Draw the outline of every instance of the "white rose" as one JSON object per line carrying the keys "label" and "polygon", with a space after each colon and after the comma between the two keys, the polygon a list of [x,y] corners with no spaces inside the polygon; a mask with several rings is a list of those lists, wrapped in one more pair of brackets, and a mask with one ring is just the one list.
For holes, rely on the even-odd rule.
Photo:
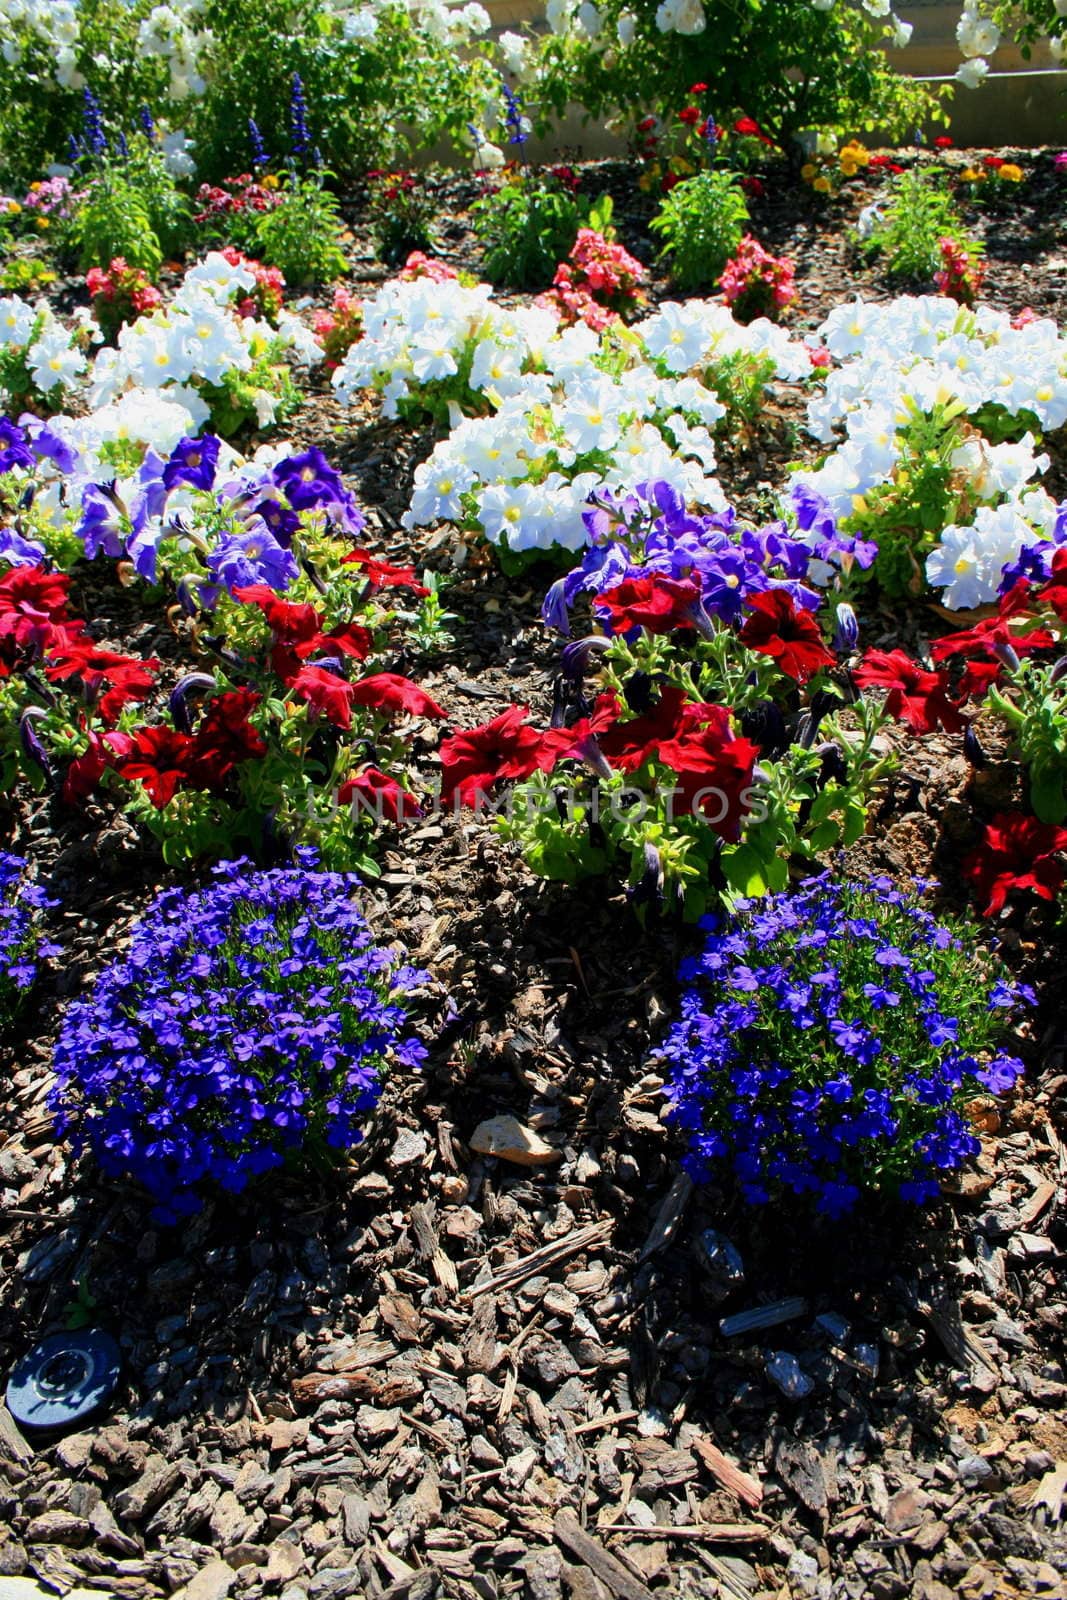
{"label": "white rose", "polygon": [[[627,11],[620,14],[616,27],[618,41],[621,46],[626,47],[632,43],[636,33],[636,16],[631,12]],[[1066,5],[1067,0],[1063,0]]]}
{"label": "white rose", "polygon": [[983,83],[989,72],[989,65],[987,61],[981,58],[965,60],[958,69],[955,75],[955,79],[971,89],[976,89]]}

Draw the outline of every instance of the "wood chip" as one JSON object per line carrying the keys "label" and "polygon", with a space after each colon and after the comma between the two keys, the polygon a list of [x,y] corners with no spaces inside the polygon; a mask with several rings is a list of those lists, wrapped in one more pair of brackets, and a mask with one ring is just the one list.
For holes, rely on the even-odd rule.
{"label": "wood chip", "polygon": [[715,1478],[738,1499],[755,1510],[761,1506],[763,1495],[761,1482],[745,1473],[732,1462],[709,1440],[698,1439],[692,1444],[695,1451]]}
{"label": "wood chip", "polygon": [[792,1296],[722,1318],[719,1323],[720,1332],[726,1337],[732,1337],[752,1331],[765,1329],[801,1317],[807,1312],[808,1303],[802,1296]]}
{"label": "wood chip", "polygon": [[613,1231],[614,1223],[610,1218],[598,1223],[587,1225],[541,1247],[515,1262],[511,1263],[489,1278],[464,1291],[461,1298],[469,1300],[500,1289],[511,1289],[539,1273],[546,1267],[582,1250],[605,1242]]}
{"label": "wood chip", "polygon": [[661,1206],[638,1259],[638,1266],[668,1244],[677,1231],[693,1192],[693,1181],[684,1173],[679,1172]]}
{"label": "wood chip", "polygon": [[653,1600],[652,1592],[622,1562],[582,1528],[573,1513],[560,1510],[554,1519],[555,1537],[601,1580],[619,1600]]}
{"label": "wood chip", "polygon": [[663,1524],[643,1525],[617,1522],[598,1525],[598,1533],[624,1533],[641,1537],[673,1538],[686,1540],[693,1539],[714,1543],[744,1543],[762,1541],[768,1537],[769,1528],[761,1523],[706,1523],[678,1525]]}

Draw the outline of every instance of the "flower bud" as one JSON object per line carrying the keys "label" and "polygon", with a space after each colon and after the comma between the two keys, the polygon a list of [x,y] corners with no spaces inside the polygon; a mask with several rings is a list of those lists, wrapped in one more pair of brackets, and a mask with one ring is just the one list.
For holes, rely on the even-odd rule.
{"label": "flower bud", "polygon": [[858,621],[851,605],[842,601],[836,608],[836,624],[831,646],[839,654],[855,651],[859,635]]}
{"label": "flower bud", "polygon": [[169,696],[169,710],[176,729],[187,734],[192,734],[192,721],[186,697],[192,692],[202,690],[206,691],[216,689],[216,680],[210,675],[195,672],[184,675],[175,686]]}
{"label": "flower bud", "polygon": [[964,731],[963,740],[963,752],[969,763],[977,770],[983,769],[987,763],[986,753],[973,727],[969,725]]}

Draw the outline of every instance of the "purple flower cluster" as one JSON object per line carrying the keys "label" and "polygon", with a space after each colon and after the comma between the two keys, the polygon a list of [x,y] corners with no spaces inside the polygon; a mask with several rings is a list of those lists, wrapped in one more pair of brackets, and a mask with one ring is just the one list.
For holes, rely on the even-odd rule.
{"label": "purple flower cluster", "polygon": [[151,1193],[157,1220],[172,1222],[199,1209],[206,1184],[237,1193],[252,1179],[307,1151],[348,1150],[363,1141],[365,1121],[379,1099],[387,1061],[415,1070],[425,1057],[424,1047],[406,1032],[407,1014],[396,998],[429,978],[376,944],[356,900],[358,878],[319,870],[312,852],[297,867],[255,872],[246,861],[223,863],[203,891],[162,891],[137,925],[126,953],[102,973],[90,995],[69,1007],[55,1051],[56,1086],[52,1099],[58,1131],[91,1148],[107,1175],[131,1175]]}
{"label": "purple flower cluster", "polygon": [[[90,560],[99,554],[131,560],[136,572],[148,582],[157,582],[159,547],[166,540],[185,536],[200,547],[209,544],[204,560],[212,581],[230,588],[259,582],[281,591],[298,575],[298,565],[290,547],[304,517],[318,516],[328,527],[355,535],[366,525],[354,498],[320,450],[312,448],[267,467],[253,463],[246,467],[220,468],[220,441],[212,435],[180,440],[167,460],[149,450],[125,497],[113,483],[87,485],[81,493],[81,517],[77,530]],[[189,503],[189,493],[212,497],[208,503]]]}
{"label": "purple flower cluster", "polygon": [[624,494],[599,489],[582,517],[590,538],[581,564],[551,586],[541,611],[544,622],[566,636],[570,633],[570,612],[580,596],[604,594],[626,580],[660,574],[673,580],[688,579],[699,585],[704,612],[728,625],[740,621],[747,597],[772,588],[786,588],[798,608],[817,611],[821,599],[813,585],[826,582],[832,568],[848,558],[869,566],[875,549],[839,532],[827,512],[820,518],[813,494],[794,506],[796,527],[781,519],[758,529],[741,522],[734,508],[712,513],[689,508],[679,491],[665,481],[653,481]]}
{"label": "purple flower cluster", "polygon": [[665,1091],[672,1121],[688,1135],[687,1169],[696,1180],[707,1180],[716,1162],[728,1160],[747,1200],[761,1204],[784,1194],[810,1197],[822,1213],[841,1215],[852,1209],[863,1188],[876,1188],[919,1203],[938,1194],[938,1177],[977,1153],[980,1145],[962,1109],[975,1095],[1010,1089],[1023,1064],[996,1049],[1006,1014],[1034,995],[996,971],[983,986],[975,950],[963,931],[941,923],[886,878],[862,883],[836,881],[826,872],[798,891],[739,904],[733,920],[704,919],[708,935],[703,954],[683,961],[681,1016],[657,1054],[671,1069]]}
{"label": "purple flower cluster", "polygon": [[[26,479],[26,474],[33,474],[45,461],[64,475],[73,471],[79,460],[78,454],[45,423],[26,413],[16,423],[5,417],[0,417],[0,510],[14,510],[16,502],[24,506],[32,501],[37,487]],[[44,544],[27,538],[12,526],[0,527],[0,559],[12,565],[37,565],[45,556]],[[13,473],[18,474],[9,483],[4,481]]]}
{"label": "purple flower cluster", "polygon": [[0,853],[0,1026],[9,1021],[23,995],[37,977],[41,960],[61,954],[60,948],[41,937],[40,914],[59,903],[26,878],[27,862],[14,854]]}

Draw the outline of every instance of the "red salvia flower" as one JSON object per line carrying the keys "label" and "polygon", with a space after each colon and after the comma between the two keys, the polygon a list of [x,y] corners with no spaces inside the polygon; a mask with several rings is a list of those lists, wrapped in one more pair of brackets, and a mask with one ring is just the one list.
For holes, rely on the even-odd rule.
{"label": "red salvia flower", "polygon": [[1054,900],[1065,880],[1065,868],[1056,856],[1067,848],[1067,828],[1045,823],[1026,813],[1012,811],[997,814],[986,828],[981,845],[963,859],[962,871],[984,904],[983,916],[994,916],[1004,905],[1009,894],[1018,889],[1028,889],[1045,900]]}
{"label": "red salvia flower", "polygon": [[886,707],[888,714],[903,721],[917,734],[927,734],[939,726],[951,733],[960,732],[967,724],[957,705],[949,696],[947,673],[927,671],[899,648],[889,652],[869,650],[854,672],[855,683],[861,688],[876,686],[887,688]]}
{"label": "red salvia flower", "polygon": [[774,588],[749,597],[750,614],[739,632],[740,641],[757,653],[771,657],[785,674],[801,684],[822,668],[834,665],[836,659],[824,642],[818,623],[809,612],[797,609],[788,590]]}

